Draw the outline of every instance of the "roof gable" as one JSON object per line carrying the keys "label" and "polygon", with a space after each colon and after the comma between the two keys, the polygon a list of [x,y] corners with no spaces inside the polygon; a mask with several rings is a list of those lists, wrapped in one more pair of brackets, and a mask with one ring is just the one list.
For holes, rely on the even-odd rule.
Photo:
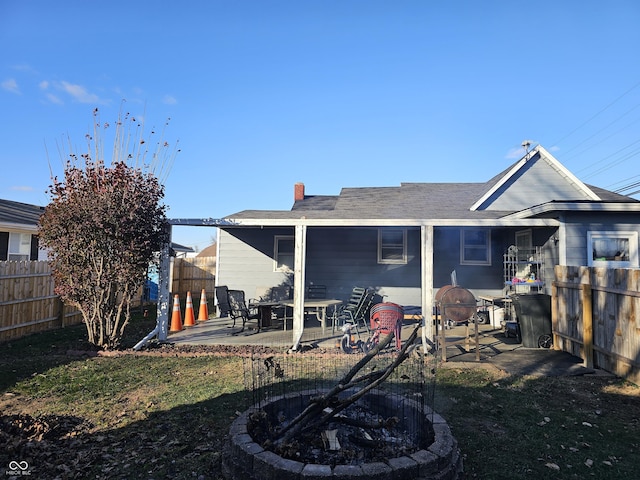
{"label": "roof gable", "polygon": [[488,182],[489,188],[481,198],[476,201],[471,207],[472,211],[483,210],[520,210],[544,203],[555,201],[598,201],[602,200],[593,191],[576,177],[541,146],[537,146],[502,174]]}

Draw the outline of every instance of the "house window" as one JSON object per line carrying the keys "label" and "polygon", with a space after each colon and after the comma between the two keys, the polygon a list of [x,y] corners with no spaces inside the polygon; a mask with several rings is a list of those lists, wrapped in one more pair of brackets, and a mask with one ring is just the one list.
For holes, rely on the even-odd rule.
{"label": "house window", "polygon": [[638,267],[638,232],[592,231],[587,231],[587,252],[588,266],[604,266],[613,268]]}
{"label": "house window", "polygon": [[378,264],[407,264],[407,240],[406,229],[384,228],[378,230]]}
{"label": "house window", "polygon": [[274,265],[275,271],[292,272],[294,269],[294,236],[275,236],[274,253]]}
{"label": "house window", "polygon": [[486,229],[463,229],[461,232],[461,243],[460,241],[461,250],[460,254],[461,258],[460,263],[468,265],[491,265],[491,245],[490,230]]}
{"label": "house window", "polygon": [[31,234],[17,233],[9,233],[8,258],[9,261],[27,261],[30,259],[31,243]]}

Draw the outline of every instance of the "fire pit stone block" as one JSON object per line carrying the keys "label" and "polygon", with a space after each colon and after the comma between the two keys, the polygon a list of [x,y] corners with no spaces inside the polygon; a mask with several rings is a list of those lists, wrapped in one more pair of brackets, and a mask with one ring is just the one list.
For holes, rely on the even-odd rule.
{"label": "fire pit stone block", "polygon": [[429,451],[425,450],[420,450],[410,455],[411,458],[417,462],[418,466],[418,473],[420,477],[426,477],[428,478],[439,470],[438,463],[439,457],[433,453]]}
{"label": "fire pit stone block", "polygon": [[434,424],[433,426],[435,433],[435,441],[427,449],[438,457],[438,467],[441,468],[451,463],[453,452],[457,447],[457,443],[451,434],[448,425],[444,424]]}
{"label": "fire pit stone block", "polygon": [[388,461],[389,466],[393,469],[393,475],[392,480],[404,480],[408,478],[414,478],[418,476],[419,471],[418,467],[418,463],[413,459],[407,456],[403,456],[395,458],[389,458]]}
{"label": "fire pit stone block", "polygon": [[336,465],[333,470],[333,476],[339,478],[348,479],[352,478],[354,479],[363,477],[362,467],[358,465]]}
{"label": "fire pit stone block", "polygon": [[376,480],[385,480],[391,477],[393,470],[390,466],[385,463],[381,462],[369,462],[361,465],[363,472],[367,479]]}
{"label": "fire pit stone block", "polygon": [[332,477],[332,470],[330,465],[310,464],[305,464],[300,477],[303,480],[320,480]]}

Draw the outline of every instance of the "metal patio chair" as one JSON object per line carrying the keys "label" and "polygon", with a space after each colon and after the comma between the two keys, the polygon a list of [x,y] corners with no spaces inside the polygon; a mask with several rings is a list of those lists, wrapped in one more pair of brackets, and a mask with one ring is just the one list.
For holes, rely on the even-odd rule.
{"label": "metal patio chair", "polygon": [[244,331],[247,322],[253,320],[257,320],[257,331],[259,332],[261,327],[260,314],[257,308],[250,308],[247,304],[245,298],[245,292],[241,290],[228,290],[228,296],[230,307],[230,315],[233,320],[233,324],[235,327],[236,319],[240,318],[242,321],[242,327],[238,333]]}
{"label": "metal patio chair", "polygon": [[228,286],[215,286],[215,293],[217,305],[218,317],[228,317],[231,309],[229,302],[228,295]]}
{"label": "metal patio chair", "polygon": [[354,287],[349,299],[342,309],[337,312],[333,323],[332,334],[338,328],[345,323],[350,323],[356,325],[356,332],[359,336],[358,330],[359,326],[363,325],[368,332],[369,330],[369,313],[377,296],[376,294],[363,287]]}
{"label": "metal patio chair", "polygon": [[312,284],[307,287],[306,298],[311,299],[326,299],[326,286],[324,285]]}

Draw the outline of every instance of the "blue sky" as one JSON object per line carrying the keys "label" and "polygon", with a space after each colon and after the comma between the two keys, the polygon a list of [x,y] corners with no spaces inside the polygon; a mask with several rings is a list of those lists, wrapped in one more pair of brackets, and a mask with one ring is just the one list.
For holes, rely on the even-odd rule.
{"label": "blue sky", "polygon": [[[81,148],[92,123],[92,110],[98,107],[102,121],[114,122],[121,108],[144,120],[147,130],[170,122],[164,138],[181,149],[165,182],[169,218],[221,217],[245,209],[290,209],[295,182],[304,182],[307,194],[337,195],[342,187],[396,186],[403,182],[476,182],[490,179],[521,156],[523,139],[542,144],[584,182],[613,190],[640,180],[640,4],[636,1],[375,1],[265,1],[48,1],[0,0],[0,198],[46,206],[51,164],[54,175],[62,174],[63,156],[57,148],[68,143]],[[213,228],[174,228],[173,240],[200,250],[212,242]]]}

